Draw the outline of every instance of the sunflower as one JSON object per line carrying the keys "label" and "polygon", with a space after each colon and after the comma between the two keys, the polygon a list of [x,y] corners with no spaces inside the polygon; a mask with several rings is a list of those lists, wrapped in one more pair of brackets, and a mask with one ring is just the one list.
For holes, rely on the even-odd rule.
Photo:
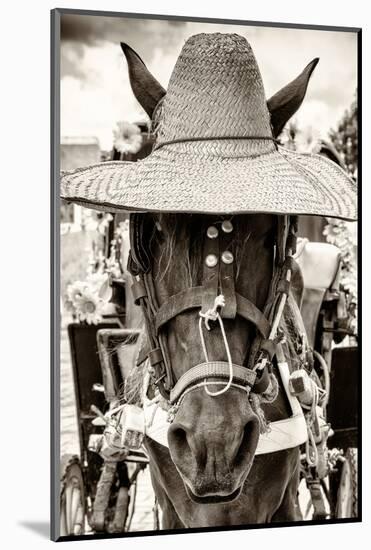
{"label": "sunflower", "polygon": [[140,128],[136,125],[123,121],[117,123],[117,128],[113,130],[114,138],[114,146],[117,150],[119,152],[123,154],[133,154],[137,153],[140,149],[142,145],[142,137]]}
{"label": "sunflower", "polygon": [[73,306],[82,298],[88,286],[86,282],[80,281],[75,281],[75,282],[67,286],[67,294],[68,302],[72,303]]}
{"label": "sunflower", "polygon": [[107,274],[92,274],[87,281],[77,281],[67,287],[67,301],[68,309],[74,313],[80,321],[85,321],[89,324],[98,324],[102,319],[103,310],[105,305],[109,300],[112,294],[112,290],[109,285],[109,279]]}
{"label": "sunflower", "polygon": [[77,316],[80,321],[85,321],[89,324],[97,324],[101,321],[102,317],[102,311],[104,303],[99,297],[88,289],[86,291],[78,301],[75,305],[75,310]]}

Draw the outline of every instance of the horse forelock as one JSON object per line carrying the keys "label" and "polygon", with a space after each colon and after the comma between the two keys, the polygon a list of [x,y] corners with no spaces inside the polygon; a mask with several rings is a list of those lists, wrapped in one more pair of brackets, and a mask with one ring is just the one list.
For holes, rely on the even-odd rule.
{"label": "horse forelock", "polygon": [[[235,280],[236,284],[243,275],[242,263],[247,249],[247,244],[255,237],[248,223],[250,216],[221,216],[219,222],[215,222],[211,216],[188,214],[159,214],[151,240],[151,248],[154,253],[155,281],[161,281],[174,275],[183,283],[184,288],[201,284],[203,265],[203,245],[208,226],[220,223],[224,218],[231,219],[235,227],[229,249],[233,252],[234,260]],[[273,250],[273,238],[271,244]],[[273,236],[269,234],[267,238]]]}

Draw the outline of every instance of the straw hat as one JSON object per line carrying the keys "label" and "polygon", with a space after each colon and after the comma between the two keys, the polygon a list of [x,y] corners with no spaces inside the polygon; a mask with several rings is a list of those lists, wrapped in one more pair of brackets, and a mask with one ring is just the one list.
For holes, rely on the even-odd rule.
{"label": "straw hat", "polygon": [[136,162],[106,162],[64,173],[61,178],[61,195],[64,199],[102,210],[149,211],[203,213],[246,213],[309,214],[356,220],[357,193],[355,184],[339,166],[323,156],[293,152],[277,146],[272,134],[271,121],[260,72],[251,47],[244,37],[233,34],[198,34],[187,40],[176,63],[161,107],[155,148],[146,159]]}

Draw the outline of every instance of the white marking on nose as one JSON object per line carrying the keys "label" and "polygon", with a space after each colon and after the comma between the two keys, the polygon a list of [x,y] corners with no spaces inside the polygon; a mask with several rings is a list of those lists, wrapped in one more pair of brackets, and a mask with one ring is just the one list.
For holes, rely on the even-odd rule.
{"label": "white marking on nose", "polygon": [[188,351],[188,347],[186,343],[187,342],[181,341],[180,345],[183,350],[187,353]]}

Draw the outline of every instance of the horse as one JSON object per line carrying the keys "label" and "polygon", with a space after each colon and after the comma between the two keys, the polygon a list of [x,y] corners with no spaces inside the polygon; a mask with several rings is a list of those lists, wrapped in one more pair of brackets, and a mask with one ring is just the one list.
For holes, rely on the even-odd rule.
{"label": "horse", "polygon": [[[149,456],[151,479],[162,513],[162,529],[171,529],[230,526],[301,520],[297,497],[300,471],[300,446],[256,456],[263,418],[269,423],[287,418],[290,414],[288,399],[277,371],[277,362],[272,362],[272,375],[278,384],[275,398],[256,407],[247,397],[244,389],[233,384],[225,391],[225,382],[217,381],[212,385],[201,384],[184,393],[168,431],[168,448],[146,435],[145,447]],[[137,254],[145,256],[150,279],[152,300],[158,309],[172,298],[190,288],[199,287],[204,279],[204,261],[211,253],[207,249],[205,234],[216,229],[226,240],[233,261],[233,271],[225,262],[226,286],[236,294],[245,298],[260,311],[268,312],[278,244],[277,238],[284,216],[265,214],[251,214],[230,216],[155,213],[145,215],[147,228],[140,232]],[[196,365],[205,362],[205,347],[214,362],[225,362],[228,352],[236,365],[249,365],[254,353],[257,329],[253,323],[240,316],[223,319],[223,326],[212,320],[210,332],[201,327],[198,310],[185,308],[178,314],[169,318],[163,331],[173,382],[177,382]],[[135,96],[156,127],[161,118],[161,107],[166,91],[151,74],[138,54],[123,42],[121,46],[127,61],[131,86]],[[310,77],[319,59],[314,58],[299,76],[268,100],[273,137],[277,138],[287,122],[300,106],[304,98]],[[297,367],[298,353],[295,341],[299,335],[292,320],[291,310],[299,307],[302,285],[300,270],[293,264],[293,274],[289,300],[291,307],[285,307],[281,324],[285,330],[285,353],[291,370]],[[233,232],[222,232],[225,221],[233,226]]]}

